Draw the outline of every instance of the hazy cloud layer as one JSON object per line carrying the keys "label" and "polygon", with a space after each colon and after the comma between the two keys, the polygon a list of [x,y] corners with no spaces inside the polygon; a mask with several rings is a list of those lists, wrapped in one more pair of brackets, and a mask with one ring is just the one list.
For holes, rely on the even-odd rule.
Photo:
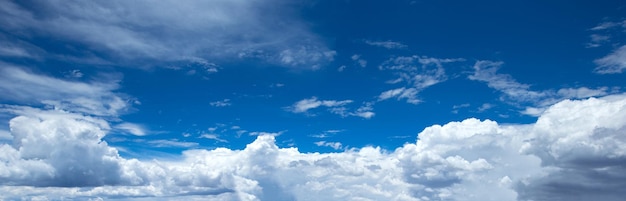
{"label": "hazy cloud layer", "polygon": [[[132,62],[133,66],[139,63],[141,68],[145,61],[184,62],[203,64],[207,61],[242,58],[263,60],[285,66],[308,68],[319,68],[319,64],[333,60],[335,52],[331,50],[301,22],[293,15],[298,8],[298,3],[280,0],[262,1],[227,0],[215,1],[161,1],[157,2],[145,1],[138,2],[120,1],[48,1],[44,2],[22,1],[4,1],[0,3],[0,29],[13,35],[0,34],[0,44],[7,43],[0,50],[0,55],[15,57],[40,57],[45,54],[47,57],[68,59],[65,55],[71,54],[84,63],[107,63],[111,61],[117,65]],[[42,39],[59,47],[53,50],[42,51],[38,46]]]}
{"label": "hazy cloud layer", "polygon": [[[278,148],[273,135],[260,135],[242,151],[220,148],[212,150],[186,150],[180,157],[167,160],[142,161],[120,157],[116,149],[110,147],[102,139],[111,128],[107,122],[96,118],[58,110],[43,110],[26,107],[6,107],[3,111],[18,115],[10,121],[10,132],[14,139],[12,144],[0,144],[0,199],[38,198],[59,199],[86,199],[91,198],[153,200],[188,199],[195,200],[335,200],[620,200],[626,195],[620,190],[626,188],[623,165],[626,161],[626,94],[583,100],[566,100],[549,107],[539,118],[536,123],[524,125],[501,125],[494,121],[473,119],[428,127],[418,134],[417,142],[389,151],[374,147],[367,147],[326,154],[300,152],[295,148]],[[340,143],[320,142],[320,146],[340,147]]]}

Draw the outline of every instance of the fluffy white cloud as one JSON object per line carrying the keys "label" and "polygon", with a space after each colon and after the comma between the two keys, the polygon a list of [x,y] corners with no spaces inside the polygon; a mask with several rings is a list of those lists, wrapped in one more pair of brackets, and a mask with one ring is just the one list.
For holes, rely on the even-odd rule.
{"label": "fluffy white cloud", "polygon": [[626,68],[626,45],[624,45],[614,51],[608,55],[602,58],[598,59],[594,61],[598,66],[595,68],[595,72],[601,74],[610,74],[623,73]]}
{"label": "fluffy white cloud", "polygon": [[[91,57],[100,54],[101,58],[89,58],[101,62],[113,61],[117,64],[128,62],[157,61],[194,63],[197,59],[219,60],[238,58],[253,58],[288,66],[312,66],[330,61],[334,58],[335,52],[331,50],[301,22],[291,15],[300,5],[282,0],[263,1],[229,0],[203,1],[165,1],[153,2],[149,1],[131,2],[118,0],[95,2],[69,1],[25,2],[13,1],[4,1],[0,3],[0,29],[9,33],[17,34],[16,38],[30,38],[34,36],[62,44],[67,47],[80,46],[82,51],[76,53]],[[0,54],[25,57],[37,54],[29,46],[39,46],[39,41],[32,40],[28,45],[12,44],[12,46],[0,48]],[[49,54],[62,54],[50,48]],[[77,52],[69,47],[67,51]],[[15,41],[7,36],[7,41]]]}
{"label": "fluffy white cloud", "polygon": [[[295,148],[279,148],[275,142],[275,136],[262,134],[240,151],[221,148],[211,150],[186,150],[177,158],[142,161],[122,158],[101,139],[110,128],[105,120],[61,111],[50,111],[27,108],[13,108],[13,113],[20,115],[10,120],[11,133],[15,138],[13,144],[0,144],[0,199],[51,199],[198,200],[322,200],[592,200],[623,200],[625,186],[623,173],[626,156],[626,94],[584,100],[562,101],[548,108],[535,123],[524,125],[501,125],[493,121],[473,119],[428,127],[419,133],[417,143],[407,144],[389,152],[376,147],[366,147],[335,153],[301,153]],[[323,142],[322,146],[335,144]]]}

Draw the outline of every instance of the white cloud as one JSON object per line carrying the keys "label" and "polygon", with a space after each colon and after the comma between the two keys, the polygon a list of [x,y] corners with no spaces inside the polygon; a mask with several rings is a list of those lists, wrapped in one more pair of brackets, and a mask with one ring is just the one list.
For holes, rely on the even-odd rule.
{"label": "white cloud", "polygon": [[101,116],[116,116],[128,109],[131,104],[122,94],[113,92],[120,87],[118,85],[119,80],[111,78],[107,78],[101,82],[83,83],[63,80],[30,72],[24,69],[0,62],[0,93],[5,95],[0,96],[0,100],[5,100],[16,101],[22,104],[37,105],[48,105],[60,109]]}
{"label": "white cloud", "polygon": [[523,111],[519,112],[526,115],[538,117],[544,112],[546,108],[534,107],[526,107]]}
{"label": "white cloud", "polygon": [[483,112],[490,109],[494,107],[494,105],[493,104],[485,103],[481,105],[477,110],[478,113]]}
{"label": "white cloud", "polygon": [[340,101],[334,100],[320,100],[319,101],[317,97],[312,97],[310,98],[301,100],[295,103],[290,107],[289,106],[289,110],[295,113],[303,113],[308,111],[309,110],[317,108],[322,106],[327,107],[334,108],[346,105],[353,102],[352,100],[344,100]]}
{"label": "white cloud", "polygon": [[421,101],[417,98],[418,90],[414,88],[409,88],[401,87],[403,88],[399,88],[386,91],[382,92],[378,97],[378,100],[381,101],[396,97],[399,100],[406,99],[407,103],[416,104],[420,103]]}
{"label": "white cloud", "polygon": [[317,138],[326,138],[336,135],[336,134],[344,131],[345,130],[325,130],[327,131],[322,131],[324,132],[318,134],[310,135],[310,137]]}
{"label": "white cloud", "polygon": [[421,101],[417,97],[419,92],[429,87],[447,80],[447,76],[442,64],[465,61],[461,58],[451,59],[445,59],[414,55],[412,56],[401,56],[392,58],[382,63],[379,67],[380,70],[387,70],[392,71],[400,77],[386,82],[390,84],[395,84],[404,82],[407,86],[382,92],[379,96],[379,101],[395,97],[399,100],[406,99],[408,103],[417,104]]}
{"label": "white cloud", "polygon": [[495,89],[504,93],[507,98],[512,98],[519,101],[533,101],[541,99],[546,96],[545,92],[529,91],[530,85],[522,84],[513,79],[510,75],[504,74],[498,74],[497,71],[504,62],[481,61],[477,61],[474,66],[474,74],[467,77],[471,80],[475,80],[479,81],[486,82],[489,87]]}
{"label": "white cloud", "polygon": [[387,49],[402,49],[407,48],[407,45],[403,44],[399,42],[389,41],[374,41],[366,40],[365,43],[369,45],[386,48]]}
{"label": "white cloud", "polygon": [[283,87],[286,85],[282,83],[274,83],[276,84],[271,84],[270,87],[273,88],[278,88]]}
{"label": "white cloud", "polygon": [[84,75],[80,70],[76,69],[69,71],[65,73],[66,75],[66,77],[75,78],[82,78]]}
{"label": "white cloud", "polygon": [[619,48],[603,58],[597,59],[594,62],[598,65],[594,70],[594,72],[601,74],[612,74],[623,73],[626,68],[626,45],[624,45]]}
{"label": "white cloud", "polygon": [[601,23],[594,27],[589,30],[596,31],[597,31],[609,29],[621,26],[625,28],[626,28],[626,21],[622,21],[624,22],[605,22]]}
{"label": "white cloud", "polygon": [[594,34],[593,34],[589,36],[591,40],[588,44],[587,42],[587,47],[590,48],[599,47],[603,44],[609,41],[610,41],[610,37],[606,35]]}
{"label": "white cloud", "polygon": [[320,200],[577,200],[622,200],[624,196],[623,165],[626,158],[626,94],[584,100],[562,101],[548,108],[538,119],[536,123],[524,125],[500,125],[494,121],[471,119],[428,127],[418,134],[418,141],[389,151],[374,147],[366,147],[335,153],[300,153],[297,148],[280,148],[276,145],[275,136],[262,134],[240,151],[221,148],[211,150],[186,150],[177,158],[144,160],[126,159],[119,156],[116,149],[110,147],[102,139],[109,129],[107,122],[97,118],[64,112],[21,108],[22,113],[10,121],[11,134],[17,139],[11,144],[0,144],[0,199],[6,200],[43,198],[55,200],[68,199],[183,200],[307,200],[313,198]]}
{"label": "white cloud", "polygon": [[465,108],[470,106],[470,104],[468,103],[464,103],[459,105],[455,105],[454,104],[453,109]]}
{"label": "white cloud", "polygon": [[203,134],[198,137],[200,138],[204,138],[213,140],[221,142],[227,142],[229,141],[220,138],[219,135],[215,134]]}
{"label": "white cloud", "polygon": [[356,54],[352,56],[351,55],[351,59],[361,66],[362,67],[366,67],[367,65],[367,61],[361,58],[361,55]]}
{"label": "white cloud", "polygon": [[537,115],[548,106],[565,99],[573,98],[578,99],[604,95],[608,94],[608,87],[600,87],[596,89],[591,89],[586,87],[574,88],[563,88],[555,91],[551,89],[545,90],[531,90],[530,85],[519,83],[510,75],[497,73],[497,71],[503,64],[503,62],[483,61],[477,61],[474,66],[474,73],[468,76],[469,79],[487,83],[487,86],[503,93],[500,99],[508,103],[519,104],[529,104],[533,106],[522,112],[524,114]]}
{"label": "white cloud", "polygon": [[367,119],[369,119],[376,115],[375,114],[373,111],[373,103],[366,102],[363,106],[359,107],[355,112],[350,113],[350,115],[355,116],[361,117]]}
{"label": "white cloud", "polygon": [[373,111],[373,103],[371,102],[364,102],[362,106],[358,108],[354,111],[348,111],[350,110],[346,107],[340,106],[342,107],[333,107],[328,110],[332,113],[339,115],[343,117],[354,116],[369,119],[376,115]]}
{"label": "white cloud", "polygon": [[337,71],[339,72],[343,72],[347,67],[345,65],[341,65],[343,66],[338,67]]}
{"label": "white cloud", "polygon": [[271,132],[259,131],[255,131],[253,132],[249,132],[249,135],[254,136],[275,136],[273,137],[279,136],[286,132],[287,131]]}
{"label": "white cloud", "polygon": [[231,104],[230,99],[225,99],[221,101],[217,101],[211,102],[209,104],[214,107],[223,107],[230,106]]}
{"label": "white cloud", "polygon": [[117,125],[114,127],[116,128],[123,131],[124,132],[132,134],[138,136],[143,136],[147,134],[145,129],[144,126],[138,124],[125,122]]}
{"label": "white cloud", "polygon": [[323,141],[320,141],[313,143],[318,146],[330,147],[336,150],[340,150],[343,146],[342,143],[338,142],[331,142]]}
{"label": "white cloud", "polygon": [[[119,1],[88,2],[76,1],[55,1],[32,4],[15,3],[11,1],[1,2],[0,23],[3,31],[28,38],[33,35],[41,36],[43,40],[49,39],[64,43],[81,45],[89,55],[102,55],[104,61],[113,59],[117,62],[140,61],[192,62],[188,58],[200,58],[217,61],[235,58],[250,58],[259,59],[288,66],[311,66],[332,61],[335,54],[295,16],[291,16],[301,5],[288,3],[278,0],[260,2],[239,0],[218,0],[216,1],[190,1],[183,3],[176,1],[161,1],[157,3],[148,1],[135,2]],[[9,49],[0,47],[0,54],[27,55],[32,53],[17,48]],[[209,72],[218,69],[209,67]],[[51,54],[60,54],[52,50]]]}
{"label": "white cloud", "polygon": [[173,147],[188,148],[197,147],[199,144],[195,142],[182,142],[176,139],[173,139],[169,140],[153,140],[147,141],[147,143],[154,147]]}
{"label": "white cloud", "polygon": [[603,87],[596,89],[590,89],[586,87],[581,87],[579,88],[563,88],[558,90],[557,93],[560,96],[567,98],[583,98],[606,95],[607,93],[608,88],[607,87]]}

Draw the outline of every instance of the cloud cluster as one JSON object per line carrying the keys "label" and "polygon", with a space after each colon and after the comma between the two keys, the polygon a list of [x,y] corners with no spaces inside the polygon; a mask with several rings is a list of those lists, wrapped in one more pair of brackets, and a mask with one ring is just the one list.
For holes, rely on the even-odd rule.
{"label": "cloud cluster", "polygon": [[[87,63],[108,63],[112,61],[117,65],[132,62],[133,66],[151,61],[179,62],[214,61],[238,58],[252,58],[287,66],[303,66],[310,67],[330,61],[334,58],[335,52],[331,50],[301,22],[291,15],[298,9],[298,4],[281,0],[263,1],[225,0],[215,1],[161,1],[157,2],[145,1],[136,2],[120,1],[101,1],[93,2],[71,1],[50,1],[42,2],[20,1],[4,1],[0,3],[0,29],[13,35],[0,34],[0,44],[7,42],[10,46],[0,48],[0,54],[15,57],[34,57],[44,55],[50,58],[71,59],[63,55],[80,55],[72,60]],[[57,45],[56,49],[47,48],[46,45]],[[216,68],[206,68],[215,72]]]}
{"label": "cloud cluster", "polygon": [[[494,121],[473,119],[428,127],[418,134],[417,142],[389,151],[374,147],[366,147],[335,153],[300,153],[297,148],[278,148],[273,135],[260,135],[242,150],[219,148],[212,150],[186,150],[177,158],[143,161],[123,158],[101,138],[111,129],[107,122],[96,118],[58,110],[43,110],[26,107],[14,107],[6,110],[18,115],[9,122],[14,143],[0,145],[0,199],[60,199],[215,200],[404,200],[620,200],[624,197],[626,152],[626,94],[581,100],[565,100],[550,107],[539,118],[536,123],[524,125],[501,125]],[[340,147],[340,143],[320,142],[319,146],[333,146]]]}
{"label": "cloud cluster", "polygon": [[389,59],[381,64],[379,67],[380,70],[386,70],[394,72],[398,77],[398,78],[387,83],[392,84],[402,83],[406,86],[400,88],[392,89],[382,92],[379,96],[379,101],[380,101],[396,97],[398,100],[405,99],[408,103],[415,104],[421,102],[417,96],[419,92],[431,86],[444,81],[448,79],[443,64],[464,61],[464,59],[457,58],[455,59],[445,59],[414,55],[412,56],[400,56]]}
{"label": "cloud cluster", "polygon": [[373,102],[366,102],[361,106],[355,110],[351,111],[345,106],[353,102],[352,100],[320,100],[316,97],[311,97],[311,98],[298,101],[291,106],[285,108],[294,113],[307,113],[307,111],[321,107],[328,107],[328,109],[331,113],[339,115],[343,117],[355,116],[367,119],[372,118],[375,114],[373,111]]}
{"label": "cloud cluster", "polygon": [[621,21],[609,21],[601,23],[589,30],[593,32],[590,36],[591,41],[587,45],[587,47],[591,47],[612,46],[617,47],[612,52],[605,56],[594,61],[597,66],[594,70],[595,73],[602,74],[616,74],[623,73],[626,68],[626,45],[614,39],[623,36],[624,31],[626,31],[626,20]]}

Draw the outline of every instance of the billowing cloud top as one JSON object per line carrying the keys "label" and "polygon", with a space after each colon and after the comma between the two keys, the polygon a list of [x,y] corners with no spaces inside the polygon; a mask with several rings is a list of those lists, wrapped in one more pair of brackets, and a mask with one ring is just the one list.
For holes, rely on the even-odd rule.
{"label": "billowing cloud top", "polygon": [[[0,145],[0,176],[2,185],[0,199],[36,198],[43,195],[51,199],[142,199],[159,200],[182,199],[213,200],[591,200],[621,200],[624,195],[620,189],[626,188],[622,175],[626,158],[626,94],[581,100],[566,100],[549,107],[535,123],[522,125],[500,125],[495,121],[472,119],[429,127],[419,133],[416,143],[407,144],[392,151],[386,151],[376,147],[355,148],[336,153],[302,153],[296,148],[278,148],[273,135],[261,135],[242,150],[219,148],[211,150],[187,150],[180,157],[166,160],[141,161],[122,157],[102,139],[110,128],[107,122],[90,117],[62,111],[45,111],[23,112],[9,122],[14,143]],[[12,108],[17,111],[33,111],[27,108]]]}

